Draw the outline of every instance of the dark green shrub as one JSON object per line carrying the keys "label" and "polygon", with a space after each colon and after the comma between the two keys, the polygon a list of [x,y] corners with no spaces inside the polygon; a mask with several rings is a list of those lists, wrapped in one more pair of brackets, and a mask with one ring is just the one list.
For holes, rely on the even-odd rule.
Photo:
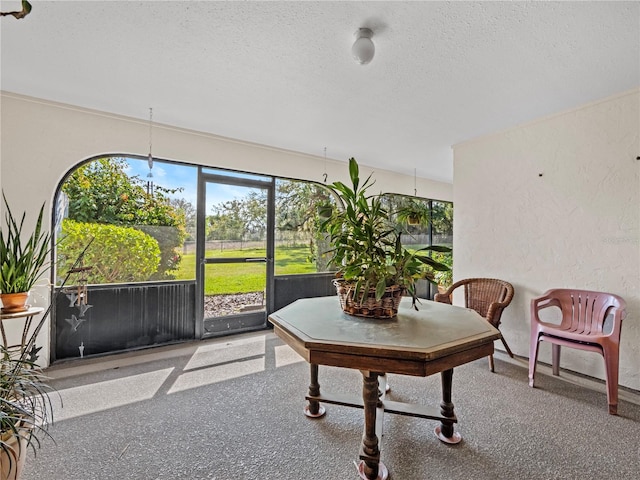
{"label": "dark green shrub", "polygon": [[137,282],[149,280],[157,271],[160,260],[160,249],[156,240],[152,237],[134,228],[92,223],[83,223],[65,219],[62,223],[62,239],[58,246],[57,265],[58,277],[62,277],[89,242],[94,239],[84,256],[84,265],[93,267],[87,274],[88,283],[92,284]]}

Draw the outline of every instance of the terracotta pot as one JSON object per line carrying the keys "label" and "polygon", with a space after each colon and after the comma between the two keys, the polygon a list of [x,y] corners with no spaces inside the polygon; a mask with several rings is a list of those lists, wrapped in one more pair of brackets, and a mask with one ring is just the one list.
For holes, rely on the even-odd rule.
{"label": "terracotta pot", "polygon": [[0,294],[0,299],[2,302],[2,313],[12,313],[25,311],[29,308],[26,304],[29,294],[29,292],[23,292],[19,293],[10,293]]}
{"label": "terracotta pot", "polygon": [[7,432],[2,436],[1,440],[6,447],[6,450],[0,448],[0,480],[19,480],[26,460],[26,454],[28,449],[27,440],[27,433],[21,430],[18,438],[11,432]]}

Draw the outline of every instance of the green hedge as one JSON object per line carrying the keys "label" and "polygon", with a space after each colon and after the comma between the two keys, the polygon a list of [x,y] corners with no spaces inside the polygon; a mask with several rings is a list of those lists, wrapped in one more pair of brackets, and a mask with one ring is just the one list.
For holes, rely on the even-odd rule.
{"label": "green hedge", "polygon": [[[133,228],[94,223],[83,223],[65,219],[62,223],[62,232],[61,239],[57,247],[57,270],[59,278],[63,278],[83,249],[94,239],[85,254],[83,265],[93,267],[88,273],[87,278],[89,284],[122,283],[145,281],[149,279],[157,272],[160,261],[161,254],[158,242],[151,236]],[[75,281],[71,277],[70,284]]]}

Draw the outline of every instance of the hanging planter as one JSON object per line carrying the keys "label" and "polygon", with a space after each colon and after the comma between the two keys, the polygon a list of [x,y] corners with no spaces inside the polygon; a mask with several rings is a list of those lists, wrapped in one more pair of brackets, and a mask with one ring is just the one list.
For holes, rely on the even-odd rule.
{"label": "hanging planter", "polygon": [[422,201],[411,199],[409,201],[397,212],[399,220],[405,222],[411,226],[416,226],[421,225],[427,227],[430,221],[430,207]]}
{"label": "hanging planter", "polygon": [[413,226],[420,225],[420,220],[419,216],[412,214],[407,217],[407,222],[408,224]]}
{"label": "hanging planter", "polygon": [[320,221],[327,221],[331,216],[333,212],[333,206],[330,204],[322,204],[317,207],[318,215]]}

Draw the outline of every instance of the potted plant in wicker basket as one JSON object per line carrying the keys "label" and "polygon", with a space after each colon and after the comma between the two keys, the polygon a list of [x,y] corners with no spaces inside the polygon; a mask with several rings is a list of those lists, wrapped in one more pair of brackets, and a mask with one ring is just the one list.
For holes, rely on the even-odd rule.
{"label": "potted plant in wicker basket", "polygon": [[414,308],[417,298],[415,283],[418,278],[433,279],[433,271],[447,271],[448,267],[428,256],[428,251],[449,252],[451,248],[443,246],[430,246],[414,251],[407,250],[401,243],[401,231],[389,221],[389,214],[379,195],[370,195],[366,192],[374,183],[370,175],[364,182],[360,183],[358,163],[352,157],[348,162],[351,186],[335,181],[331,186],[337,193],[343,204],[344,209],[335,209],[330,216],[322,222],[321,228],[329,234],[334,265],[338,268],[338,278],[335,282],[343,310],[354,315],[378,318],[391,318],[395,316],[402,296],[406,294],[412,297]]}

